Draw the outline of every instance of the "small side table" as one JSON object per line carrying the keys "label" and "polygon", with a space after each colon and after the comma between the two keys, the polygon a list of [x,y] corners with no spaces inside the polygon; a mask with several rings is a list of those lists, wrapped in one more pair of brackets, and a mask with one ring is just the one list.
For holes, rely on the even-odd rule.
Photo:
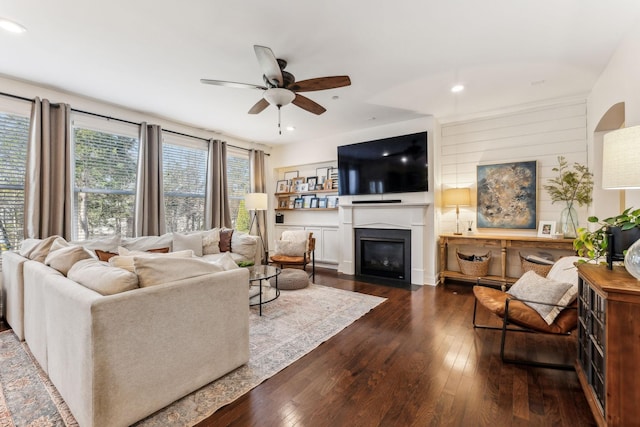
{"label": "small side table", "polygon": [[[262,315],[262,305],[273,301],[280,296],[280,291],[278,287],[278,276],[282,269],[268,265],[255,265],[248,268],[250,275],[249,283],[251,292],[251,287],[257,287],[259,291],[257,294],[251,295],[249,296],[250,306],[259,306],[259,314]],[[265,286],[265,284],[268,280],[275,277],[274,286]],[[266,299],[262,297],[264,293]]]}

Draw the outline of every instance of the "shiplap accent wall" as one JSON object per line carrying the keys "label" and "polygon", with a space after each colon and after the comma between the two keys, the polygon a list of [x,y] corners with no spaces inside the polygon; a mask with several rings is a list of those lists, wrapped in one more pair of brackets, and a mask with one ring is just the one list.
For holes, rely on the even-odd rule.
{"label": "shiplap accent wall", "polygon": [[[571,163],[588,164],[587,153],[586,100],[571,100],[542,107],[466,121],[442,124],[441,128],[440,161],[442,190],[452,187],[471,187],[472,206],[460,209],[461,227],[466,227],[468,220],[473,220],[473,230],[476,231],[476,169],[479,165],[536,160],[538,169],[537,220],[559,221],[561,211],[564,206],[560,203],[553,204],[543,186],[554,173],[551,169],[557,165],[557,156],[563,156]],[[441,214],[440,231],[445,233],[455,231],[455,209],[444,207]],[[497,234],[536,234],[536,231],[526,231],[485,229],[479,231]],[[580,226],[586,225],[587,207],[578,208]]]}

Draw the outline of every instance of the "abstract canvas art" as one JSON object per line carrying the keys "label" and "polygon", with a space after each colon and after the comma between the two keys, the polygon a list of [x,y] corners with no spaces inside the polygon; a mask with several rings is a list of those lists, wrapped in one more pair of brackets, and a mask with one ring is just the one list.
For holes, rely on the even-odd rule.
{"label": "abstract canvas art", "polygon": [[531,229],[535,230],[537,225],[536,213],[537,195],[537,161],[532,161],[487,165],[478,165],[477,170],[477,228]]}

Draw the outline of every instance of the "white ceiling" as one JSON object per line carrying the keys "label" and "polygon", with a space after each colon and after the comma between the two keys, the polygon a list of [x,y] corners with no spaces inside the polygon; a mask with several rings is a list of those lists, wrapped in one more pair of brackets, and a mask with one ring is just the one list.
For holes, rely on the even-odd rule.
{"label": "white ceiling", "polygon": [[[164,0],[92,0],[20,1],[0,0],[0,16],[18,21],[29,29],[22,36],[0,32],[0,74],[82,95],[250,141],[274,144],[308,141],[328,135],[431,115],[442,119],[587,93],[630,27],[639,21],[640,0],[323,0],[319,1],[207,0],[172,1]],[[278,57],[289,61],[287,69],[299,79],[348,74],[353,84],[348,87],[304,94],[328,109],[319,117],[291,105],[282,108],[282,126],[294,125],[297,130],[277,135],[277,110],[271,106],[257,116],[246,113],[260,98],[261,91],[202,85],[201,77],[263,85],[262,74],[253,51],[254,43],[270,47]],[[454,96],[449,89],[455,82],[462,82],[467,90]]]}

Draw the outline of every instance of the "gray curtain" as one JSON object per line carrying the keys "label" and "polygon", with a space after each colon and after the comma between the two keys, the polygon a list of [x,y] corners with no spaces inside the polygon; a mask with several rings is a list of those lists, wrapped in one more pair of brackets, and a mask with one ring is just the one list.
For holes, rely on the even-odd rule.
{"label": "gray curtain", "polygon": [[162,131],[160,125],[149,125],[143,122],[140,126],[138,166],[134,221],[134,230],[135,236],[163,235],[166,231],[164,197],[162,160]]}
{"label": "gray curtain", "polygon": [[217,227],[223,227],[232,228],[232,223],[227,186],[227,145],[224,141],[209,139],[207,166],[207,174],[205,204],[205,229],[209,229]]}
{"label": "gray curtain", "polygon": [[[264,152],[260,150],[249,150],[250,170],[251,192],[256,193],[266,193],[267,189],[266,182],[266,176],[265,172],[266,168],[265,161],[266,156]],[[257,211],[257,222],[258,222],[264,244],[264,249],[267,254],[268,252],[268,232],[266,224],[266,219],[267,211]],[[253,230],[249,230],[250,234]]]}
{"label": "gray curtain", "polygon": [[72,238],[72,175],[73,162],[71,156],[71,141],[70,106],[66,104],[52,104],[46,99],[35,98],[31,114],[25,183],[25,205],[24,232],[25,238],[44,238],[57,234],[68,240]]}

